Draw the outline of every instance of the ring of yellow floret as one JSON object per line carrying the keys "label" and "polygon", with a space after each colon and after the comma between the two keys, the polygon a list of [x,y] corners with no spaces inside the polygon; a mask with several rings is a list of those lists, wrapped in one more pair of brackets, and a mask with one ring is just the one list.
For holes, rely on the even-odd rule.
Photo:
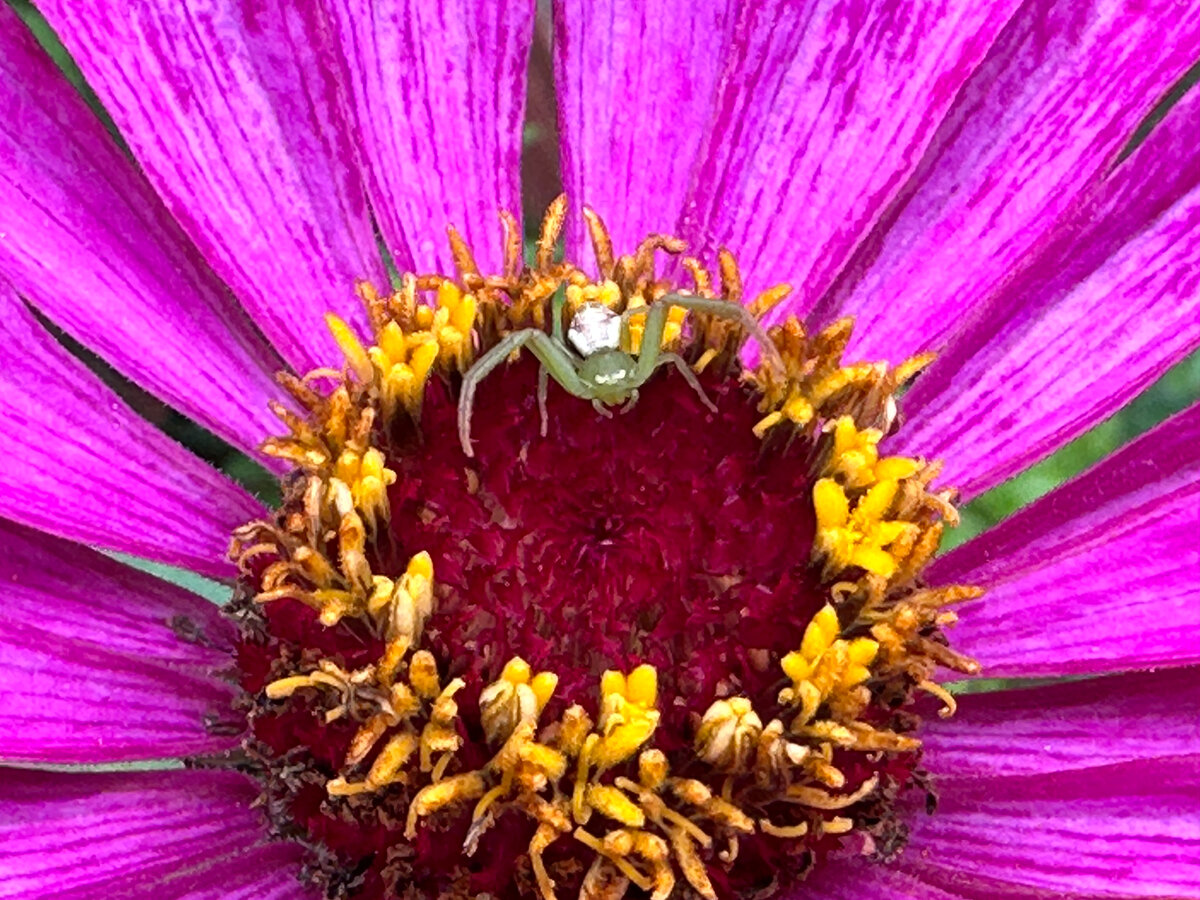
{"label": "ring of yellow floret", "polygon": [[[347,616],[367,621],[386,647],[375,664],[347,672],[328,660],[268,684],[265,697],[278,702],[303,689],[328,695],[328,722],[369,705],[338,774],[325,785],[332,798],[381,792],[398,782],[417,788],[407,812],[406,834],[413,838],[425,819],[446,809],[470,810],[467,855],[503,810],[518,809],[537,823],[528,854],[541,897],[554,900],[556,886],[541,857],[549,845],[569,834],[593,856],[583,889],[620,897],[630,884],[664,900],[681,878],[702,898],[716,897],[703,860],[734,861],[740,836],[760,832],[782,838],[847,832],[855,822],[843,812],[878,789],[875,777],[846,792],[846,777],[832,761],[839,748],[902,754],[919,748],[918,739],[861,721],[872,697],[870,684],[897,680],[940,697],[949,715],[954,701],[931,677],[939,664],[970,673],[978,667],[929,635],[955,620],[947,605],[979,594],[971,587],[921,589],[917,579],[955,515],[950,492],[929,489],[939,467],[906,457],[879,457],[878,443],[893,423],[896,391],[930,361],[921,356],[898,366],[842,363],[852,324],[846,319],[810,336],[794,316],[768,332],[783,364],[744,371],[740,377],[757,393],[762,417],[754,432],[766,442],[804,433],[821,447],[819,478],[812,489],[817,531],[813,549],[829,599],[808,624],[800,646],[777,661],[787,685],[776,698],[786,714],[770,717],[741,695],[715,699],[700,715],[694,738],[695,765],[711,773],[705,778],[675,776],[655,740],[660,718],[657,672],[648,665],[600,676],[596,719],[574,701],[552,723],[543,717],[559,679],[514,657],[480,695],[481,726],[495,753],[482,768],[447,774],[461,744],[455,695],[466,686],[460,678],[443,682],[433,655],[420,647],[422,632],[434,610],[434,569],[428,553],[417,553],[397,577],[370,571],[366,546],[390,515],[386,488],[396,480],[371,436],[400,415],[418,420],[428,379],[466,373],[479,354],[517,328],[548,328],[549,299],[564,286],[568,308],[599,301],[619,314],[649,306],[670,291],[742,304],[741,279],[732,255],[720,254],[720,288],[696,258],[681,259],[693,283],[680,288],[655,275],[655,252],[682,253],[682,242],[652,235],[632,255],[617,257],[598,215],[585,211],[602,278],[552,259],[566,208],[560,197],[546,217],[533,266],[522,266],[519,230],[511,216],[503,216],[507,251],[502,275],[483,276],[464,243],[450,231],[458,277],[406,275],[391,295],[360,284],[373,336],[365,344],[345,322],[331,316],[328,324],[347,361],[343,368],[281,379],[307,415],[275,407],[291,433],[265,446],[301,470],[298,507],[278,522],[254,522],[237,531],[231,552],[248,575],[260,555],[274,559],[258,576],[258,603],[293,597],[313,607],[330,628]],[[715,365],[736,372],[745,332],[733,319],[672,308],[661,345],[683,355],[696,373]],[[739,801],[740,784],[771,788],[791,809],[806,809],[805,821],[779,825]],[[759,318],[788,293],[784,287],[770,289],[747,306]],[[627,316],[629,353],[640,349],[639,316]],[[628,774],[600,780],[619,766]]]}

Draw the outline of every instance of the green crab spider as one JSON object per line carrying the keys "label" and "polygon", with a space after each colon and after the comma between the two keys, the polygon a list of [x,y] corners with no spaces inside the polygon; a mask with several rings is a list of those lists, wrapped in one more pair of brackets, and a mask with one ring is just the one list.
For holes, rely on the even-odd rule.
{"label": "green crab spider", "polygon": [[[584,303],[575,311],[564,341],[562,323],[565,290],[561,287],[552,300],[553,334],[534,327],[511,333],[502,339],[465,373],[458,406],[458,431],[465,456],[473,457],[470,429],[475,394],[480,382],[517,350],[527,348],[540,362],[538,397],[542,436],[547,434],[546,395],[549,375],[572,396],[591,401],[599,414],[612,417],[606,407],[624,403],[623,412],[638,400],[638,390],[660,365],[673,364],[710,411],[717,411],[687,362],[677,354],[661,350],[661,341],[672,306],[737,321],[757,340],[769,360],[781,375],[784,369],[782,358],[756,318],[740,303],[668,293],[648,306],[630,308],[620,315],[597,301]],[[620,349],[622,335],[627,333],[629,317],[644,313],[646,317],[640,352],[636,357]]]}

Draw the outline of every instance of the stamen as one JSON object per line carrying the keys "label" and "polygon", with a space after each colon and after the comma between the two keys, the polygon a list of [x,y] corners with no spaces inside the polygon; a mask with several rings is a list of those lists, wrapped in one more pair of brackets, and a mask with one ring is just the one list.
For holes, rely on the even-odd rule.
{"label": "stamen", "polygon": [[879,782],[878,776],[872,776],[857,790],[849,794],[835,797],[815,789],[793,784],[787,792],[788,799],[799,802],[806,806],[816,809],[827,810],[837,810],[847,808],[861,801],[872,794],[878,786]]}
{"label": "stamen", "polygon": [[803,837],[809,833],[809,826],[806,822],[791,826],[779,826],[772,823],[766,819],[759,819],[759,828],[765,833],[775,837],[792,840]]}
{"label": "stamen", "polygon": [[852,819],[847,817],[835,817],[822,823],[822,832],[829,835],[844,834],[849,832],[854,828],[854,823]]}
{"label": "stamen", "polygon": [[927,680],[923,680],[917,683],[918,689],[925,691],[942,701],[943,707],[939,712],[939,716],[943,718],[953,717],[957,709],[957,701],[952,694],[942,686]]}
{"label": "stamen", "polygon": [[583,213],[589,232],[600,275],[603,278],[611,278],[615,267],[615,255],[611,238],[603,222],[597,214],[589,208],[585,207]]}
{"label": "stamen", "polygon": [[554,251],[565,221],[567,209],[566,195],[560,195],[551,204],[544,218],[536,249],[536,263],[539,271],[547,271],[552,267]]}

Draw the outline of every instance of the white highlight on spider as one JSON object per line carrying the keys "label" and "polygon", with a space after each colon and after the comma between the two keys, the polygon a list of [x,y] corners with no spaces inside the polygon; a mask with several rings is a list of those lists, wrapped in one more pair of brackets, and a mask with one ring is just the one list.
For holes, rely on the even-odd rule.
{"label": "white highlight on spider", "polygon": [[584,358],[601,351],[619,349],[621,334],[621,316],[601,303],[589,302],[580,305],[572,318],[567,335],[571,343]]}
{"label": "white highlight on spider", "polygon": [[620,369],[608,374],[598,373],[594,376],[595,383],[601,385],[618,384],[629,378],[633,373],[633,369]]}

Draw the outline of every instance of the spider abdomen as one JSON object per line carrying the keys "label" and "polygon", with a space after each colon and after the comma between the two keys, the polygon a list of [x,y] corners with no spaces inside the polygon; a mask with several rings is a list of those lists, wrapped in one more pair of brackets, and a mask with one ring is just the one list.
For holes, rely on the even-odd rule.
{"label": "spider abdomen", "polygon": [[588,358],[604,351],[618,350],[620,346],[621,330],[621,316],[603,304],[596,302],[588,302],[580,305],[571,319],[567,335],[570,342],[582,357]]}

